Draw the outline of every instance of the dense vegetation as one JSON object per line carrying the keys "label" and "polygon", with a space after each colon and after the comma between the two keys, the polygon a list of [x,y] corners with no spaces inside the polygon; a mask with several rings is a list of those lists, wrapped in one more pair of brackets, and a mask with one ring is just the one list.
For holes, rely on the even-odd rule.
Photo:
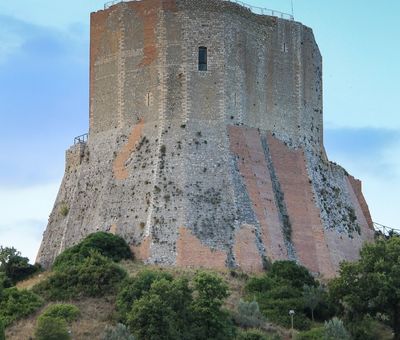
{"label": "dense vegetation", "polygon": [[52,268],[59,271],[78,264],[82,262],[85,258],[90,257],[92,252],[96,251],[105,257],[113,261],[117,262],[123,259],[128,259],[133,258],[129,247],[123,238],[109,233],[102,232],[98,232],[89,235],[82,241],[76,245],[67,249],[56,258]]}
{"label": "dense vegetation", "polygon": [[[4,329],[17,320],[31,315],[47,304],[46,308],[36,317],[34,339],[71,339],[71,325],[81,318],[81,313],[75,304],[81,300],[95,297],[99,299],[109,298],[115,305],[115,311],[102,335],[102,340],[129,339],[183,339],[187,340],[218,339],[263,340],[281,339],[280,334],[290,334],[291,322],[290,310],[294,310],[293,322],[297,339],[342,339],[381,339],[383,334],[389,339],[387,329],[392,329],[395,334],[394,339],[399,340],[400,274],[400,237],[382,238],[362,249],[360,262],[341,264],[340,275],[326,285],[315,279],[305,268],[290,261],[278,261],[268,266],[268,270],[263,275],[249,276],[232,270],[231,277],[241,277],[243,285],[236,307],[227,309],[226,300],[231,294],[228,284],[220,275],[208,271],[186,272],[176,272],[154,268],[146,268],[130,276],[116,261],[131,257],[126,253],[130,248],[117,237],[106,233],[95,233],[60,255],[51,273],[44,278],[31,290],[22,290],[9,286],[20,280],[21,276],[6,276],[12,271],[0,270],[0,340],[4,339]],[[17,251],[7,248],[6,253],[12,256],[21,256]],[[5,266],[14,263],[5,256]],[[55,304],[50,301],[62,301],[69,302]]]}
{"label": "dense vegetation", "polygon": [[306,269],[290,261],[279,261],[272,264],[270,271],[260,277],[254,277],[249,280],[246,286],[247,299],[256,299],[265,317],[269,320],[288,328],[291,326],[291,318],[287,311],[291,310],[295,310],[296,316],[294,319],[294,328],[301,330],[309,329],[311,325],[311,321],[307,316],[307,309],[303,295],[303,289],[310,289],[307,287],[317,287],[319,284]]}
{"label": "dense vegetation", "polygon": [[97,252],[93,251],[90,255],[83,259],[82,262],[78,262],[62,269],[56,268],[50,277],[36,286],[33,291],[40,295],[47,300],[53,301],[73,299],[83,297],[99,297],[104,295],[116,293],[118,285],[127,275],[123,269],[109,259],[101,255]]}
{"label": "dense vegetation", "polygon": [[329,287],[332,300],[335,305],[339,307],[337,312],[342,317],[352,333],[358,339],[375,339],[376,337],[373,331],[376,327],[376,321],[382,322],[390,326],[393,330],[395,334],[394,340],[400,340],[400,237],[396,236],[388,239],[380,239],[374,244],[366,245],[361,252],[361,258],[358,262],[352,263],[342,263],[340,270],[340,276],[332,281]]}
{"label": "dense vegetation", "polygon": [[40,265],[33,265],[29,264],[29,259],[21,256],[21,253],[14,248],[4,247],[0,246],[0,274],[3,278],[2,285],[5,287],[9,287],[16,284],[18,282],[27,278],[35,273],[40,270]]}
{"label": "dense vegetation", "polygon": [[[3,326],[7,326],[16,320],[29,315],[36,310],[42,306],[43,301],[40,297],[33,293],[29,291],[25,290],[19,290],[14,287],[8,288],[4,288],[4,283],[6,280],[4,273],[0,273],[0,335]],[[1,340],[1,334],[0,337]]]}
{"label": "dense vegetation", "polygon": [[76,306],[68,304],[57,304],[55,305],[51,305],[44,310],[42,314],[38,317],[35,332],[35,339],[40,340],[66,340],[71,338],[68,329],[68,324],[74,321],[79,317],[80,311]]}

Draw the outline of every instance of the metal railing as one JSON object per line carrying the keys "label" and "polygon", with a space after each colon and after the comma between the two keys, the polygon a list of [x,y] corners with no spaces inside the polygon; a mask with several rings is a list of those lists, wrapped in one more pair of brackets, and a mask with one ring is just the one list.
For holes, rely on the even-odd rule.
{"label": "metal railing", "polygon": [[107,9],[114,5],[118,4],[119,3],[125,2],[138,1],[143,1],[141,0],[114,0],[112,1],[107,2],[104,4],[104,8],[105,10]]}
{"label": "metal railing", "polygon": [[397,229],[386,226],[376,222],[373,222],[374,227],[375,231],[382,234],[386,236],[390,236],[391,235],[396,234],[400,235],[400,229]]}
{"label": "metal railing", "polygon": [[[288,20],[294,20],[294,16],[291,14],[275,10],[250,5],[238,0],[220,0],[223,1],[228,2],[235,3],[249,10],[250,12],[261,15],[267,15],[277,17]],[[142,0],[114,0],[108,2],[104,4],[104,9],[107,9],[114,5],[119,4],[117,3],[136,1],[144,1]]]}
{"label": "metal railing", "polygon": [[291,14],[279,11],[261,7],[253,6],[238,0],[223,0],[223,1],[235,3],[249,10],[253,13],[261,15],[265,15],[277,17],[284,19],[290,20],[294,20],[294,16]]}
{"label": "metal railing", "polygon": [[82,144],[87,142],[88,138],[88,133],[81,135],[74,138],[74,145],[78,144]]}

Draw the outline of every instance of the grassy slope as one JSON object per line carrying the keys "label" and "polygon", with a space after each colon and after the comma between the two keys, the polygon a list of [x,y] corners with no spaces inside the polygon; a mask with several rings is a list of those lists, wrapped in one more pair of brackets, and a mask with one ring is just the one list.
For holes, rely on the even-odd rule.
{"label": "grassy slope", "polygon": [[[80,318],[72,324],[71,331],[74,339],[99,339],[106,326],[116,323],[115,306],[115,295],[102,298],[88,298],[68,302],[77,306],[81,312]],[[234,274],[229,270],[224,270],[216,272],[229,284],[230,290],[230,295],[226,302],[226,309],[234,310],[240,299],[244,293],[244,288],[247,277],[246,273],[234,272]],[[27,319],[21,320],[15,323],[7,329],[6,334],[8,340],[19,340],[28,339],[33,335],[37,317],[45,307]],[[165,270],[176,276],[186,275],[190,280],[198,270],[187,268],[162,268],[157,266],[145,265],[143,263],[135,261],[123,261],[121,264],[131,277],[145,268],[156,270]],[[17,285],[18,288],[30,289],[36,284],[47,278],[50,274],[48,271],[37,275],[28,280],[22,282]],[[267,323],[264,328],[268,332],[274,333],[277,332],[282,336],[282,339],[289,339],[289,334],[287,330]]]}

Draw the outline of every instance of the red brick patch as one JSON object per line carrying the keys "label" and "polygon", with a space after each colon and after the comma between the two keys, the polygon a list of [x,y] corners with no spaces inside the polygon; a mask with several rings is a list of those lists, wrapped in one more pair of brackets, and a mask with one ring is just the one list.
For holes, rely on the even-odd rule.
{"label": "red brick patch", "polygon": [[234,253],[238,266],[243,270],[249,272],[259,272],[263,271],[263,266],[261,257],[258,249],[256,243],[256,237],[255,233],[254,226],[248,225],[242,225],[242,227],[236,232],[234,249]]}
{"label": "red brick patch", "polygon": [[253,209],[261,226],[261,238],[266,248],[267,256],[272,260],[287,259],[287,253],[283,237],[281,224],[273,190],[271,177],[269,172],[261,142],[260,135],[257,129],[233,126],[229,126],[230,148],[239,158],[238,164],[240,173],[243,177],[245,185],[251,201]]}
{"label": "red brick patch", "polygon": [[320,212],[316,204],[313,193],[310,180],[307,171],[305,157],[302,149],[294,150],[290,149],[283,143],[269,134],[267,138],[275,171],[283,192],[286,205],[292,229],[292,234],[291,238],[295,248],[298,257],[301,263],[313,272],[322,274],[326,277],[331,277],[335,275],[335,271],[333,267],[329,250],[325,238],[324,229],[320,217]]}
{"label": "red brick patch", "polygon": [[205,245],[185,227],[181,227],[179,230],[179,237],[176,244],[177,252],[176,265],[183,267],[198,267],[222,269],[226,267],[225,266],[227,255],[224,251],[212,249]]}

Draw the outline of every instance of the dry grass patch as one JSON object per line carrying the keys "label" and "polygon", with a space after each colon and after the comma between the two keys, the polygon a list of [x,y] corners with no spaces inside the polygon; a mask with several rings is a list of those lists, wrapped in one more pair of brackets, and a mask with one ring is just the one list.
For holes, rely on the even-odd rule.
{"label": "dry grass patch", "polygon": [[[81,314],[78,320],[74,322],[68,327],[72,335],[72,339],[77,339],[81,340],[90,339],[99,339],[105,330],[106,326],[114,323],[115,300],[114,297],[104,297],[102,298],[88,298],[77,301],[67,302],[77,306],[80,310]],[[27,340],[33,338],[35,330],[37,319],[43,311],[44,309],[53,304],[51,303],[46,305],[36,313],[27,319],[20,320],[6,329],[6,340]]]}
{"label": "dry grass patch", "polygon": [[50,270],[45,272],[41,272],[36,274],[30,278],[28,279],[17,283],[16,286],[19,289],[30,289],[35,285],[43,281],[48,278],[51,274]]}

